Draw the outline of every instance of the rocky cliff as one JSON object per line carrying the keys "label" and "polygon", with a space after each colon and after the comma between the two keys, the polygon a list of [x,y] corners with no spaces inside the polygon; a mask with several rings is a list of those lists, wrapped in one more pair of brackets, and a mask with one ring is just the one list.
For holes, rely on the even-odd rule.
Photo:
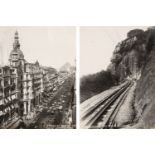
{"label": "rocky cliff", "polygon": [[111,63],[108,68],[112,73],[118,76],[119,80],[120,82],[128,77],[134,76],[136,79],[140,75],[142,66],[143,66],[143,58],[145,57],[146,53],[146,47],[147,37],[146,37],[148,32],[144,32],[143,30],[137,29],[129,32],[126,39],[119,43],[118,44],[115,49],[113,53],[113,55],[111,59]]}
{"label": "rocky cliff", "polygon": [[114,75],[118,77],[119,84],[127,79],[135,80],[136,82],[136,87],[135,91],[133,104],[135,111],[135,117],[133,122],[132,127],[143,128],[153,128],[155,125],[155,28],[151,27],[147,29],[149,30],[144,31],[140,29],[133,30],[128,33],[126,39],[119,43],[118,44],[115,49],[113,53],[113,55],[111,59],[111,63],[108,68],[108,72],[109,71]]}

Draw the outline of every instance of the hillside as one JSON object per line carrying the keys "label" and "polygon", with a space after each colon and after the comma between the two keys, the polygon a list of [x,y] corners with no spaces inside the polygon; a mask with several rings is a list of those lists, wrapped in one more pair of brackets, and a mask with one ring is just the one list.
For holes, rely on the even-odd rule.
{"label": "hillside", "polygon": [[117,84],[117,78],[108,71],[103,71],[99,72],[95,74],[88,75],[81,78],[80,92],[81,96],[80,94],[81,103],[82,102],[95,95],[107,89],[116,84]]}
{"label": "hillside", "polygon": [[155,66],[155,27],[150,27],[145,31],[138,29],[134,29],[127,33],[126,39],[118,43],[115,48],[112,56],[111,61],[107,69],[107,71],[103,71],[103,74],[99,73],[92,75],[87,76],[81,79],[81,103],[88,97],[89,98],[105,90],[109,89],[116,84],[120,85],[126,81],[131,81],[133,84],[126,95],[126,99],[124,100],[124,104],[120,107],[118,113],[116,117],[115,122],[119,127],[130,128],[154,128],[155,126]]}

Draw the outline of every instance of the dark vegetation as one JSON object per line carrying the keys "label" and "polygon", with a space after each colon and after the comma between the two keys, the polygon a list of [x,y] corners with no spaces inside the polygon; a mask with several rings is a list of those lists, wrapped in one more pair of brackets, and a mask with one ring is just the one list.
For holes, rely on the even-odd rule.
{"label": "dark vegetation", "polygon": [[135,29],[133,30],[132,30],[127,33],[127,37],[130,38],[134,37],[135,36],[140,37],[138,38],[142,38],[144,33],[145,32],[141,29]]}
{"label": "dark vegetation", "polygon": [[111,72],[107,71],[103,71],[93,74],[82,77],[81,79],[80,92],[81,96],[80,100],[81,98],[81,103],[91,97],[105,90],[111,88],[109,87],[116,85],[118,81],[117,82],[117,77],[111,74]]}

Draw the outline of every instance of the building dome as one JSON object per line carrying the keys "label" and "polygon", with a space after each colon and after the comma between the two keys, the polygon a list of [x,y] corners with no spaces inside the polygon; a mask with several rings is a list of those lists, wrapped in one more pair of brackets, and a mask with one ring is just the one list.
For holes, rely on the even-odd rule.
{"label": "building dome", "polygon": [[22,51],[19,49],[13,50],[15,49],[13,49],[10,54],[10,57],[8,58],[13,59],[24,59],[24,55]]}
{"label": "building dome", "polygon": [[20,67],[21,65],[23,71],[24,69],[24,65],[25,61],[23,52],[20,50],[20,44],[18,38],[19,40],[18,33],[16,30],[14,38],[13,49],[10,54],[9,58],[10,66],[14,67],[17,68],[15,67]]}
{"label": "building dome", "polygon": [[19,39],[17,30],[15,33],[13,46],[13,50],[11,51],[9,59],[14,60],[24,59],[24,55],[22,51],[20,49],[20,44],[18,39]]}

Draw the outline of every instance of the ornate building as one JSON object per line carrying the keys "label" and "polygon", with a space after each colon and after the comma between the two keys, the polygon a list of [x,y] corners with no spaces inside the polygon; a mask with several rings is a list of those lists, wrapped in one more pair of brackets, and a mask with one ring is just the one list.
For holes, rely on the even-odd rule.
{"label": "ornate building", "polygon": [[24,112],[23,95],[23,84],[22,80],[23,82],[24,69],[25,61],[23,52],[20,49],[20,45],[19,40],[18,33],[16,30],[15,34],[13,46],[13,50],[11,51],[9,59],[10,65],[10,67],[17,70],[17,88],[18,92],[19,108],[19,115],[22,116],[23,116]]}
{"label": "ornate building", "polygon": [[13,68],[10,68],[10,66],[3,66],[5,67],[0,67],[0,126],[1,128],[6,127],[8,127],[10,121],[11,123],[13,119],[15,122],[19,114],[19,102],[18,98],[17,81],[18,77],[17,76],[17,69]]}
{"label": "ornate building", "polygon": [[16,30],[14,38],[13,49],[10,54],[9,59],[10,66],[6,66],[0,67],[0,128],[10,128],[10,126],[16,122],[21,119],[25,120],[28,119],[33,119],[36,115],[37,111],[38,111],[40,106],[44,103],[42,99],[42,97],[43,93],[52,89],[52,79],[53,81],[56,73],[56,70],[52,68],[52,69],[47,68],[49,67],[44,67],[40,66],[38,60],[34,63],[29,63],[24,59],[24,55],[22,51],[20,49],[20,45],[19,40],[18,33]]}
{"label": "ornate building", "polygon": [[13,50],[11,51],[9,59],[10,65],[12,68],[20,68],[24,73],[24,67],[25,61],[23,53],[20,49],[20,45],[19,40],[18,33],[16,30],[15,34],[13,46]]}

